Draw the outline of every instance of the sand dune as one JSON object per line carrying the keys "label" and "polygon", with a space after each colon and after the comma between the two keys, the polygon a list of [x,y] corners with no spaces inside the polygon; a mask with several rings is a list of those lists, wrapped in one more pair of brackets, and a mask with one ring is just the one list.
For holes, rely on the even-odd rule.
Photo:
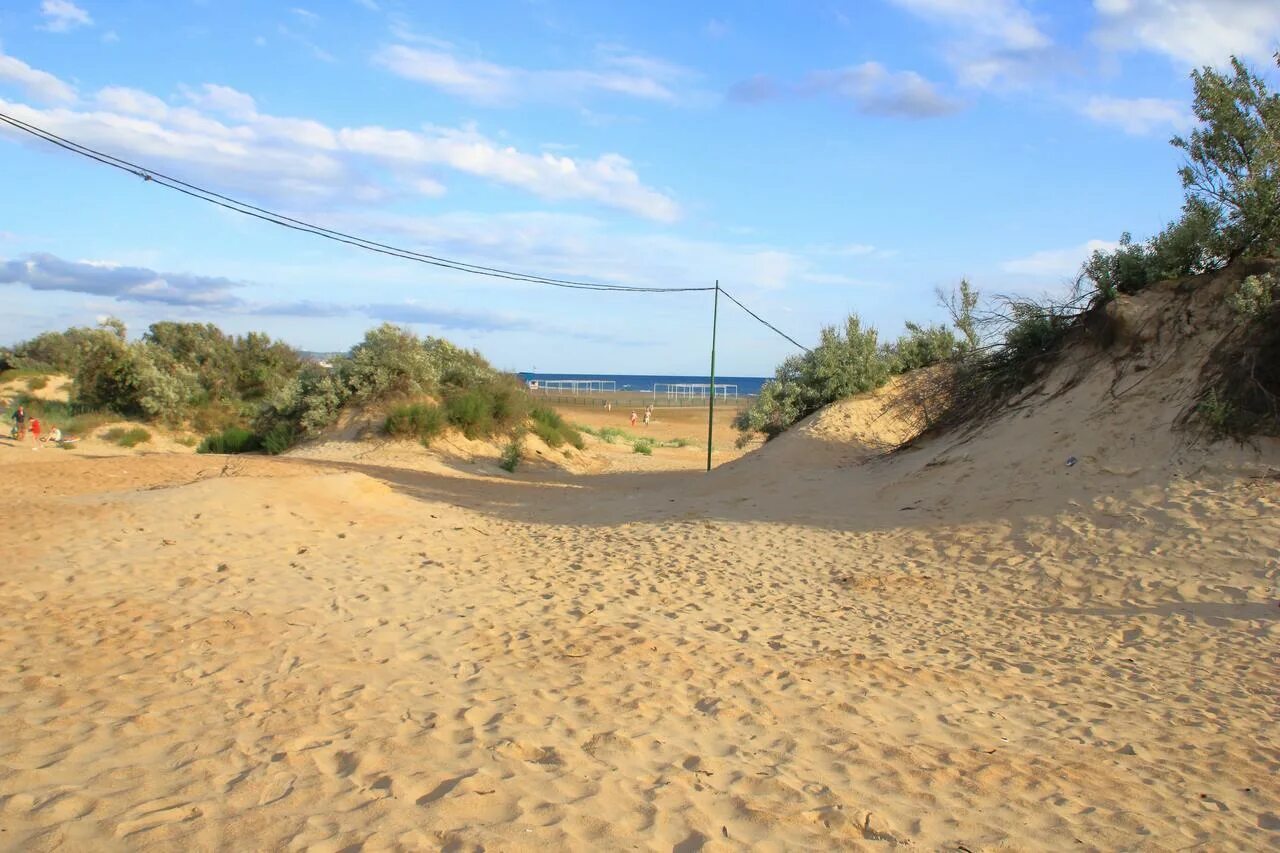
{"label": "sand dune", "polygon": [[839,404],[761,450],[709,474],[667,471],[578,474],[548,465],[514,477],[448,463],[414,469],[387,457],[235,458],[164,454],[106,457],[0,451],[0,467],[12,498],[0,518],[8,560],[0,588],[0,846],[13,850],[756,849],[1270,849],[1280,841],[1276,713],[1280,491],[1280,447],[1202,446],[1171,430],[1197,350],[1192,344],[1134,373],[1090,371],[1087,351],[1060,366],[1041,390],[974,433],[933,439],[892,455],[883,448],[907,427],[882,412],[892,394]]}

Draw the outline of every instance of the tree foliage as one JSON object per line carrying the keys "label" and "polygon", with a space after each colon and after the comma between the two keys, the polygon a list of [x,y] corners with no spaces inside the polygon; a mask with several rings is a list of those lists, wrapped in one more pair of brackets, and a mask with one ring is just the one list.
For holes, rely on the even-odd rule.
{"label": "tree foliage", "polygon": [[1122,234],[1119,247],[1110,252],[1096,251],[1082,268],[1082,278],[1094,283],[1102,301],[1137,292],[1153,283],[1219,269],[1239,259],[1271,256],[1280,251],[1280,94],[1270,92],[1265,81],[1234,57],[1228,74],[1206,67],[1192,73],[1195,95],[1193,110],[1201,124],[1186,138],[1175,136],[1171,143],[1185,153],[1186,161],[1179,171],[1185,196],[1181,217],[1144,243],[1134,241],[1129,233]]}

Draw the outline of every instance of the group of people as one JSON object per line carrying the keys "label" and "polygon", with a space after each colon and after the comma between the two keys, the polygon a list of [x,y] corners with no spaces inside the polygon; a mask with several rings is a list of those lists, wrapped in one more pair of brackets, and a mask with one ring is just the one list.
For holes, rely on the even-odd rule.
{"label": "group of people", "polygon": [[[643,424],[647,427],[650,423],[654,406],[650,405],[644,409],[643,416]],[[630,424],[633,428],[637,423],[637,413],[633,410],[630,415]]]}
{"label": "group of people", "polygon": [[34,443],[33,450],[39,450],[41,443],[50,443],[59,444],[63,442],[64,438],[59,428],[51,424],[47,434],[42,435],[43,427],[38,418],[28,416],[24,406],[19,405],[12,416],[14,425],[11,430],[10,437],[15,439],[20,443],[25,443],[27,433],[30,431]]}

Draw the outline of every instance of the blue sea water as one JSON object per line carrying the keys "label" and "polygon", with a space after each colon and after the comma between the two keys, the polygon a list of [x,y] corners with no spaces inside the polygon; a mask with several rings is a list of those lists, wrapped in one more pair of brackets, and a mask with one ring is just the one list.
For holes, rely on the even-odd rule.
{"label": "blue sea water", "polygon": [[[520,372],[519,376],[526,381],[531,379],[544,380],[569,379],[611,380],[616,382],[617,391],[652,392],[655,384],[664,383],[696,383],[707,384],[708,376],[647,375]],[[754,396],[759,394],[762,384],[767,380],[762,377],[741,377],[716,375],[716,385],[728,384],[737,386],[738,396]]]}

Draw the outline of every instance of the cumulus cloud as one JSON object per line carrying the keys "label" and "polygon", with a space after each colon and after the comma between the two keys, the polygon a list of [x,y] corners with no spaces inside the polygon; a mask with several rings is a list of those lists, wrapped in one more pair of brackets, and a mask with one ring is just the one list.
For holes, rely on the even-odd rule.
{"label": "cumulus cloud", "polygon": [[1053,49],[1053,41],[1039,26],[1021,0],[889,0],[894,4],[924,21],[951,34],[945,52],[959,79],[964,84],[983,88],[998,85],[1020,85],[1029,76],[1038,72]]}
{"label": "cumulus cloud", "polygon": [[1120,244],[1116,242],[1094,239],[1083,244],[1072,247],[1040,251],[1024,257],[1007,261],[1001,264],[1001,270],[1008,273],[1023,275],[1046,279],[1050,278],[1059,279],[1073,277],[1079,270],[1081,265],[1096,251],[1113,252]]}
{"label": "cumulus cloud", "polygon": [[0,82],[12,83],[23,89],[29,96],[38,101],[48,103],[67,103],[76,100],[76,94],[73,87],[50,73],[33,68],[17,58],[0,53]]}
{"label": "cumulus cloud", "polygon": [[68,261],[47,253],[34,253],[23,258],[0,262],[0,284],[20,284],[38,291],[63,291],[111,297],[126,302],[161,303],[173,306],[197,306],[211,308],[224,308],[240,305],[240,300],[230,292],[241,285],[226,278],[203,276],[184,273],[161,273],[145,268],[94,261]]}
{"label": "cumulus cloud", "polygon": [[1116,126],[1131,135],[1145,135],[1157,130],[1183,131],[1194,123],[1194,119],[1181,102],[1171,100],[1151,98],[1137,98],[1129,99],[1100,96],[1091,98],[1081,108],[1082,113],[1098,123]]}
{"label": "cumulus cloud", "polygon": [[[472,127],[403,129],[374,126],[333,127],[312,119],[280,116],[262,112],[251,95],[225,86],[210,84],[182,90],[175,103],[138,89],[110,85],[98,91],[81,107],[40,108],[0,98],[0,108],[20,119],[66,137],[158,169],[181,171],[184,177],[273,199],[334,199],[373,201],[407,189],[432,197],[445,192],[440,173],[450,169],[551,200],[583,200],[664,223],[679,218],[679,206],[667,194],[645,185],[627,158],[611,152],[592,159],[526,151],[495,142]],[[75,94],[60,81],[15,60],[0,63],[0,74],[64,101]],[[14,129],[0,129],[0,135],[35,143]]]}
{"label": "cumulus cloud", "polygon": [[735,84],[728,92],[728,99],[742,103],[754,104],[783,98],[826,95],[849,102],[859,112],[871,115],[916,118],[937,117],[955,112],[961,108],[960,103],[940,93],[935,85],[917,73],[910,71],[893,72],[878,62],[866,62],[859,65],[812,72],[798,85],[782,85],[766,75],[757,75]]}
{"label": "cumulus cloud", "polygon": [[417,46],[395,44],[379,50],[373,57],[374,63],[399,76],[475,102],[493,105],[512,105],[529,101],[576,101],[588,95],[600,93],[625,96],[644,100],[674,102],[679,98],[673,85],[690,75],[688,71],[672,64],[613,46],[602,46],[597,49],[597,67],[588,69],[539,70],[500,65],[482,60],[458,57],[449,45]]}
{"label": "cumulus cloud", "polygon": [[1094,36],[1102,46],[1116,51],[1143,49],[1165,55],[1183,67],[1222,64],[1232,55],[1265,63],[1274,52],[1280,39],[1280,4],[1272,0],[1093,0],[1099,23]]}
{"label": "cumulus cloud", "polygon": [[93,22],[92,18],[88,12],[69,0],[41,0],[41,13],[45,20],[44,29],[51,32],[61,33],[85,26],[92,26]]}
{"label": "cumulus cloud", "polygon": [[527,190],[541,197],[551,199],[587,199],[659,221],[669,222],[679,218],[679,207],[666,195],[644,186],[628,160],[618,154],[606,154],[594,160],[580,160],[547,152],[535,154],[496,144],[472,129],[439,129],[426,133],[369,126],[340,130],[339,141],[344,149],[388,162],[406,165],[443,166]]}

